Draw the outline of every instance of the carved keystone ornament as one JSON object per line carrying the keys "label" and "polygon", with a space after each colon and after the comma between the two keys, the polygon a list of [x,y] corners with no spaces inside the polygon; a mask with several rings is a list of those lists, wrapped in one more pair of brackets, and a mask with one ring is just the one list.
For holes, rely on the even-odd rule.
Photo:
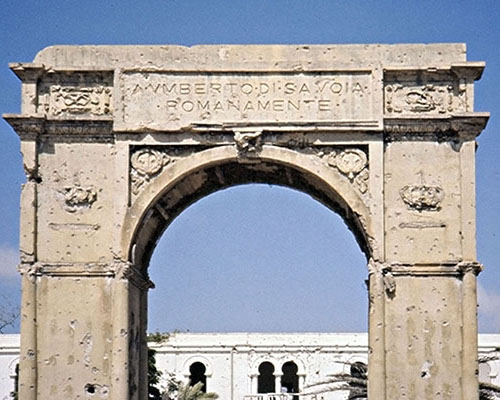
{"label": "carved keystone ornament", "polygon": [[234,136],[234,140],[239,154],[243,156],[254,155],[261,149],[261,141],[262,131],[250,132],[245,132],[235,131]]}

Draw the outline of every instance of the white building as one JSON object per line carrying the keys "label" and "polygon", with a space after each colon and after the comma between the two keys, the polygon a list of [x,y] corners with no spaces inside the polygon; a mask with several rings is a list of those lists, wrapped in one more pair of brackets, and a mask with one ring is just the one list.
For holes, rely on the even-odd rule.
{"label": "white building", "polygon": [[[350,373],[352,364],[358,362],[367,363],[367,346],[368,338],[367,333],[177,333],[170,335],[160,343],[152,342],[149,346],[157,351],[157,366],[163,373],[163,386],[168,373],[185,382],[204,382],[208,391],[216,392],[221,400],[281,400],[281,396],[271,393],[290,392],[309,393],[322,386],[309,386],[315,383],[326,380],[339,373]],[[9,399],[10,392],[14,389],[17,365],[19,358],[19,335],[0,335],[0,400]],[[500,356],[500,335],[483,334],[479,336],[479,352],[481,357],[492,355]],[[500,361],[494,360],[480,366],[480,379],[485,382],[489,382],[500,385]],[[344,392],[333,394],[317,396],[316,400],[345,399],[348,392]],[[306,396],[308,400],[313,400],[315,396]]]}

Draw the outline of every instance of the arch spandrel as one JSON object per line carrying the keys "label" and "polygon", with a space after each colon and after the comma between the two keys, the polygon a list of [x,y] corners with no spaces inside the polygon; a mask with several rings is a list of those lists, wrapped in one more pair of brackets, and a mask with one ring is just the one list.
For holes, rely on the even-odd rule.
{"label": "arch spandrel", "polygon": [[[264,145],[257,155],[247,158],[242,158],[235,145],[217,147],[192,153],[169,162],[160,173],[144,186],[132,199],[132,203],[125,217],[122,233],[122,254],[127,254],[130,261],[140,267],[142,258],[134,248],[138,240],[145,239],[141,230],[153,214],[160,220],[158,229],[146,241],[155,244],[164,229],[188,205],[209,193],[232,185],[258,182],[284,185],[306,192],[340,213],[356,236],[368,259],[371,255],[371,247],[377,240],[372,229],[367,179],[369,163],[367,151],[353,146],[327,146],[316,149],[308,149],[304,152],[274,146]],[[161,204],[164,197],[169,195],[170,190],[179,191],[174,187],[190,176],[195,178],[188,186],[193,189],[193,193],[183,193],[188,200],[178,209],[171,210]],[[228,181],[222,176],[222,166],[229,164],[247,172],[234,182]],[[294,181],[288,169],[294,170],[310,182],[310,187],[300,187],[300,182]],[[216,184],[203,188],[207,169],[215,172],[217,180]],[[357,165],[337,166],[335,160],[341,163],[342,156],[352,158]],[[276,179],[276,172],[281,168],[287,169],[284,175],[285,180]],[[148,152],[153,148],[160,152],[161,147],[146,147],[135,150]],[[162,149],[168,154],[168,145]],[[148,265],[148,255],[144,261]],[[252,176],[252,172],[260,175]]]}

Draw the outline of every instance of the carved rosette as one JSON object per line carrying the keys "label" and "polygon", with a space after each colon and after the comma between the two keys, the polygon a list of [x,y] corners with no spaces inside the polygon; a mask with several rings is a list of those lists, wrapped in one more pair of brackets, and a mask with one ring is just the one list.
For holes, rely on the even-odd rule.
{"label": "carved rosette", "polygon": [[419,185],[408,185],[403,187],[400,191],[401,198],[410,210],[419,211],[439,211],[441,208],[441,204],[444,198],[444,192],[442,188],[438,186],[421,184]]}
{"label": "carved rosette", "polygon": [[363,150],[355,148],[349,148],[338,151],[332,151],[327,156],[327,161],[330,166],[334,167],[349,179],[362,194],[366,193],[368,189],[368,181],[369,177],[368,166],[368,158],[366,154]]}
{"label": "carved rosette", "polygon": [[131,166],[131,188],[134,195],[138,194],[144,185],[148,183],[162,171],[164,166],[170,163],[171,159],[165,152],[156,149],[148,148],[142,148],[133,152],[130,160]]}
{"label": "carved rosette", "polygon": [[67,212],[74,213],[81,210],[90,209],[92,205],[97,199],[97,194],[95,190],[91,187],[82,187],[78,185],[72,186],[67,186],[58,192],[63,196],[64,201],[63,203],[63,207]]}

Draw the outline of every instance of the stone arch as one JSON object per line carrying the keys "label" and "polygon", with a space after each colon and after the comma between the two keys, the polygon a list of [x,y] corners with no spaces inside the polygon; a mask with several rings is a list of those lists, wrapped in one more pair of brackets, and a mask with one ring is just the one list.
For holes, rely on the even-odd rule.
{"label": "stone arch", "polygon": [[[61,397],[66,387],[75,394],[86,387],[99,388],[113,399],[141,400],[147,397],[147,353],[145,332],[148,288],[147,265],[157,239],[179,211],[202,196],[223,187],[255,181],[285,185],[308,193],[343,216],[369,261],[369,399],[376,400],[409,397],[423,398],[430,387],[449,387],[451,399],[477,400],[477,274],[482,270],[476,256],[475,217],[475,140],[487,124],[489,114],[474,111],[474,81],[480,79],[485,63],[467,61],[464,44],[268,46],[52,46],[40,52],[32,63],[11,63],[11,69],[22,81],[22,113],[4,117],[19,135],[27,181],[21,195],[20,271],[23,284],[20,373],[20,399],[35,400]],[[61,357],[76,357],[73,363],[43,362],[42,357],[54,355],[54,342],[61,350]],[[411,326],[422,334],[402,335]],[[86,344],[87,351],[76,351],[80,343]],[[90,347],[101,354],[89,358]],[[433,365],[437,373],[428,373],[426,365]],[[449,354],[459,355],[451,364]],[[81,367],[90,360],[90,368]]]}
{"label": "stone arch", "polygon": [[[183,159],[177,160],[176,164],[167,168],[139,194],[125,216],[123,227],[121,244],[122,252],[132,264],[141,269],[147,265],[158,239],[166,228],[182,210],[197,200],[212,192],[234,185],[248,183],[272,183],[286,186],[303,191],[309,194],[340,215],[354,234],[367,259],[371,256],[373,247],[377,246],[369,209],[365,201],[355,189],[353,183],[340,172],[319,156],[274,146],[264,146],[257,160],[241,161],[236,146],[222,146],[194,153]],[[182,194],[175,201],[175,211],[168,207],[168,195],[173,192]],[[228,182],[221,175],[224,167],[230,171]]]}

